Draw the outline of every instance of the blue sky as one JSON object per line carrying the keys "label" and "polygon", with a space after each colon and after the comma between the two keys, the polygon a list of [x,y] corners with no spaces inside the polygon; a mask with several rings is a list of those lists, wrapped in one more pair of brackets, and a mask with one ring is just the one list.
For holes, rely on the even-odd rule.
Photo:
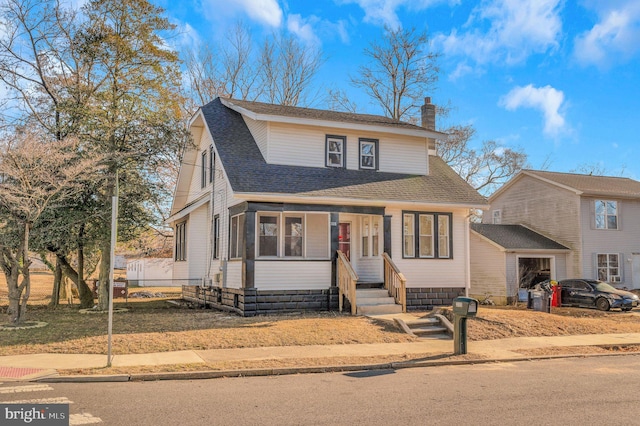
{"label": "blue sky", "polygon": [[428,94],[436,104],[450,102],[455,108],[450,123],[473,124],[477,132],[474,143],[493,139],[503,146],[520,147],[529,155],[529,167],[566,172],[588,165],[595,166],[606,173],[640,179],[639,145],[640,131],[640,0],[489,0],[485,1],[435,0],[155,0],[156,4],[166,9],[169,19],[181,29],[181,35],[176,42],[179,50],[211,40],[222,40],[227,30],[240,20],[250,26],[255,40],[278,30],[298,36],[303,42],[321,48],[327,59],[313,84],[319,92],[331,87],[345,90],[364,113],[382,114],[381,110],[348,83],[348,74],[354,75],[363,58],[362,52],[370,40],[380,37],[384,26],[426,29],[434,51],[441,52],[439,81],[435,90]]}

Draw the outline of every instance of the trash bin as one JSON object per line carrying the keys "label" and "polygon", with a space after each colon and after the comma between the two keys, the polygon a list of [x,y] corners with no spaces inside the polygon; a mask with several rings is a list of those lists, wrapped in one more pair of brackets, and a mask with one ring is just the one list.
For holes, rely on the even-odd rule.
{"label": "trash bin", "polygon": [[536,311],[550,313],[550,294],[543,290],[535,290],[533,289],[529,291],[529,301],[527,307]]}

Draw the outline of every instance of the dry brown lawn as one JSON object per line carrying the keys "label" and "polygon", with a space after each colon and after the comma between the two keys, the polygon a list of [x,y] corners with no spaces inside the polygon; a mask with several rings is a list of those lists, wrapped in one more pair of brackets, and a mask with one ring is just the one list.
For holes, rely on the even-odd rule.
{"label": "dry brown lawn", "polygon": [[[167,302],[179,298],[179,289],[153,288],[131,288],[129,292],[163,292],[165,297],[143,298],[116,299],[115,307],[126,307],[128,311],[114,315],[113,354],[126,354],[183,350],[302,345],[324,345],[390,342],[410,342],[416,339],[404,333],[392,323],[331,312],[307,314],[276,315],[245,318],[232,314],[206,309],[180,307]],[[520,307],[499,308],[481,306],[477,317],[468,321],[470,340],[482,340],[515,337],[640,332],[640,309],[625,313],[619,311],[601,312],[594,310],[554,307],[551,314],[530,311]],[[0,355],[47,353],[79,353],[106,354],[107,314],[81,314],[76,305],[63,305],[54,310],[46,307],[47,297],[42,297],[30,305],[27,320],[48,322],[47,327],[25,330],[0,331]],[[176,371],[212,369],[271,368],[284,367],[396,362],[407,358],[406,357],[345,358],[324,360],[268,360],[250,363],[232,362],[216,365],[145,367],[135,368],[134,372],[157,371]],[[546,348],[525,354],[533,356],[561,353],[607,351],[612,348],[578,348],[552,349]],[[47,294],[47,277],[40,277],[34,285],[37,294]],[[0,292],[0,325],[6,310],[6,301]],[[74,371],[78,373],[96,372],[111,373],[123,372],[116,368],[97,371]],[[0,277],[0,288],[4,288],[4,282]],[[631,350],[625,347],[616,350]]]}

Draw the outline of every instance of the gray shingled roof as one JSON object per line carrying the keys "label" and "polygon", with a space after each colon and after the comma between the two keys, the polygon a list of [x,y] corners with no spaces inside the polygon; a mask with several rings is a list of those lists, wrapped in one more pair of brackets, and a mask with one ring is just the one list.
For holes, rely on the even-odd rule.
{"label": "gray shingled roof", "polygon": [[352,123],[370,125],[376,125],[425,131],[425,129],[419,126],[382,116],[342,112],[298,107],[279,105],[224,98],[225,102],[228,102],[258,114],[259,114],[328,121]]}
{"label": "gray shingled roof", "polygon": [[430,176],[420,176],[364,170],[354,170],[339,168],[320,168],[267,164],[240,114],[224,106],[219,98],[201,108],[210,131],[231,186],[236,193],[263,193],[355,199],[447,203],[474,206],[486,205],[487,201],[439,158],[432,156],[430,160]]}
{"label": "gray shingled roof", "polygon": [[533,231],[530,229],[520,225],[487,224],[471,223],[471,229],[488,239],[508,250],[569,250],[569,248]]}
{"label": "gray shingled roof", "polygon": [[628,178],[607,176],[601,176],[553,172],[532,170],[524,170],[523,172],[575,189],[584,193],[584,195],[597,195],[612,196],[636,198],[640,196],[640,182]]}

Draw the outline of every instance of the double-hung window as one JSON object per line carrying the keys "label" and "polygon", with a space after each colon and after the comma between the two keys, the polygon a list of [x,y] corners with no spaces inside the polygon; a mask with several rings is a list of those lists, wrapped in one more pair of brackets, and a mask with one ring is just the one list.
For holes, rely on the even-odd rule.
{"label": "double-hung window", "polygon": [[212,144],[209,149],[209,183],[212,183],[214,178],[215,164],[215,153]]}
{"label": "double-hung window", "polygon": [[403,212],[403,258],[434,258],[443,259],[452,257],[452,240],[451,236],[452,230],[452,213],[407,212]]}
{"label": "double-hung window", "polygon": [[220,251],[220,218],[217,214],[214,218],[214,226],[213,244],[213,248],[212,257],[215,259],[219,259]]}
{"label": "double-hung window", "polygon": [[595,221],[596,229],[608,229],[613,230],[618,229],[618,204],[616,201],[602,200],[595,200]]}
{"label": "double-hung window", "polygon": [[207,170],[208,166],[207,159],[207,150],[203,150],[201,154],[201,187],[204,188],[207,184]]}
{"label": "double-hung window", "polygon": [[175,261],[186,261],[186,221],[176,224],[175,235]]}
{"label": "double-hung window", "polygon": [[359,168],[363,169],[378,170],[378,141],[371,139],[362,139],[362,137],[359,141]]}
{"label": "double-hung window", "polygon": [[606,253],[600,254],[600,252],[597,256],[597,267],[598,279],[602,281],[606,281],[612,283],[617,283],[621,282],[621,278],[619,258],[619,254],[615,253]]}
{"label": "double-hung window", "polygon": [[260,256],[278,256],[278,229],[279,215],[261,215],[259,218],[259,231],[258,254]]}
{"label": "double-hung window", "polygon": [[345,159],[346,137],[342,136],[338,136],[326,135],[326,167],[336,167],[340,168],[345,167]]}

